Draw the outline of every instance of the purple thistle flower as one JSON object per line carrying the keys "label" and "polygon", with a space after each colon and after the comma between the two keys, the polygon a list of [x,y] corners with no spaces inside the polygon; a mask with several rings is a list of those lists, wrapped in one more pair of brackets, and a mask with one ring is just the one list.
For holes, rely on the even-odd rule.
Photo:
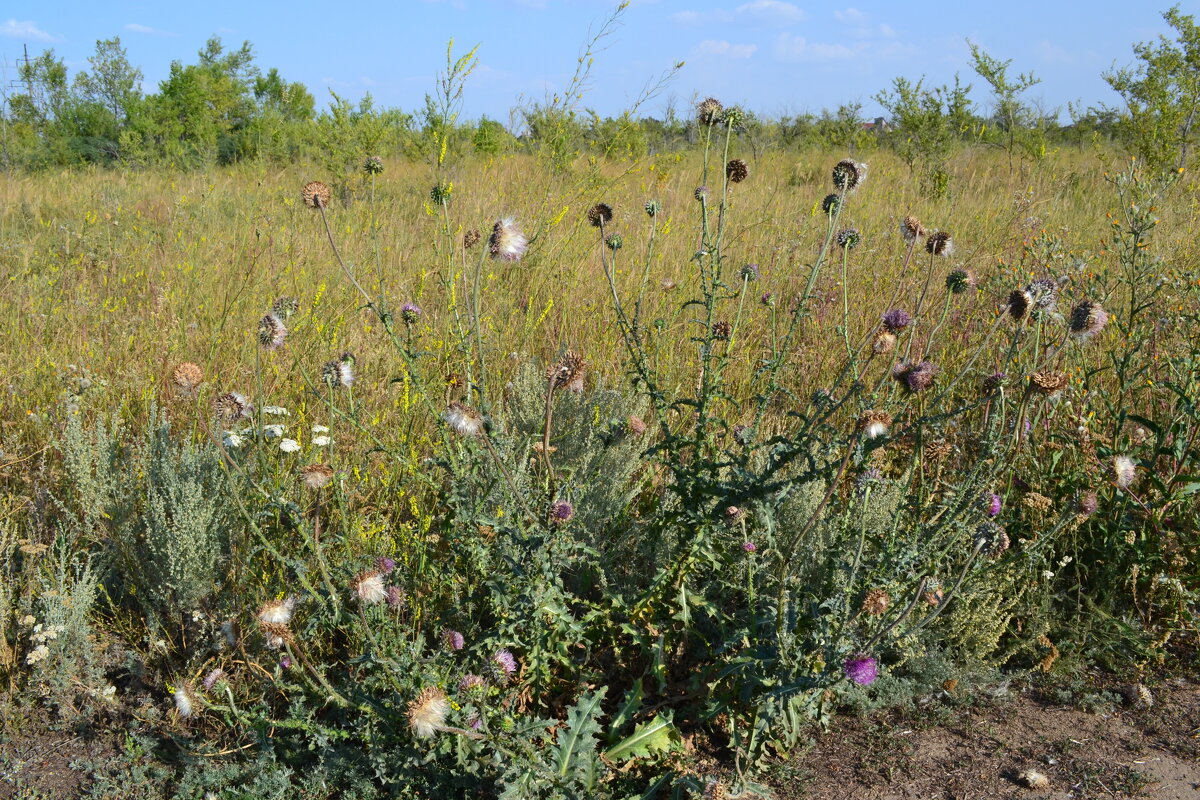
{"label": "purple thistle flower", "polygon": [[556,524],[563,524],[571,520],[574,515],[574,511],[573,507],[569,502],[563,501],[559,501],[554,504],[551,509],[551,521]]}
{"label": "purple thistle flower", "polygon": [[384,574],[387,574],[391,572],[395,569],[396,563],[392,558],[384,556],[378,558],[376,561],[376,566],[379,571]]}
{"label": "purple thistle flower", "polygon": [[463,649],[465,642],[463,634],[457,631],[447,629],[442,634],[442,641],[448,649],[456,651]]}
{"label": "purple thistle flower", "polygon": [[937,371],[937,367],[927,360],[917,363],[905,361],[895,366],[893,370],[893,378],[900,382],[910,394],[915,394],[929,388]]}
{"label": "purple thistle flower", "polygon": [[999,515],[1002,505],[1001,497],[997,494],[991,493],[987,499],[987,513],[989,517],[995,517]]}
{"label": "purple thistle flower", "polygon": [[288,656],[284,655],[286,656],[282,656],[279,662],[279,666],[284,670],[290,669],[292,665],[292,659]]}
{"label": "purple thistle flower", "polygon": [[863,655],[848,657],[844,663],[844,672],[847,678],[859,685],[865,686],[873,683],[878,678],[878,664],[874,658]]}
{"label": "purple thistle flower", "polygon": [[202,680],[202,685],[205,691],[211,691],[216,683],[226,675],[223,670],[219,668],[215,668]]}
{"label": "purple thistle flower", "polygon": [[897,333],[903,330],[911,324],[911,316],[905,311],[901,309],[891,309],[884,314],[882,318],[883,325],[892,333]]}
{"label": "purple thistle flower", "polygon": [[742,546],[743,550],[747,553],[755,553],[758,549],[756,545],[753,541],[747,541]]}
{"label": "purple thistle flower", "polygon": [[473,715],[468,721],[468,727],[477,731],[483,728],[483,721],[482,716],[477,713]]}
{"label": "purple thistle flower", "polygon": [[421,308],[414,303],[407,302],[402,305],[400,313],[402,321],[410,325],[416,323],[419,319],[422,313]]}
{"label": "purple thistle flower", "polygon": [[770,292],[766,292],[761,296],[760,301],[763,306],[773,306],[775,302],[774,293]]}
{"label": "purple thistle flower", "polygon": [[385,600],[388,606],[394,609],[400,608],[404,605],[405,597],[402,589],[394,585],[385,588]]}
{"label": "purple thistle flower", "polygon": [[458,686],[460,692],[465,693],[475,689],[483,689],[486,685],[486,681],[482,676],[475,674],[466,674],[460,680]]}
{"label": "purple thistle flower", "polygon": [[492,660],[506,676],[511,675],[517,671],[517,665],[514,655],[507,649],[503,649],[494,654]]}
{"label": "purple thistle flower", "polygon": [[740,274],[743,280],[747,282],[757,280],[760,276],[760,271],[757,263],[748,263],[741,269]]}

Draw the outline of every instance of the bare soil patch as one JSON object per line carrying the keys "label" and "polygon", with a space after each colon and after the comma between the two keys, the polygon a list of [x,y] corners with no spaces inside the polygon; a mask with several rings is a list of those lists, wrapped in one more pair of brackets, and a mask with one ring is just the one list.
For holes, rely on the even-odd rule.
{"label": "bare soil patch", "polygon": [[[830,732],[820,736],[808,751],[782,766],[772,782],[780,800],[964,800],[971,798],[1043,798],[1063,800],[1086,798],[1153,798],[1157,800],[1200,800],[1200,685],[1190,680],[1172,679],[1150,687],[1151,704],[1138,701],[1130,685],[1113,684],[1073,698],[1064,690],[1030,689],[963,703],[947,693],[915,711],[879,713],[862,718],[840,720]],[[1034,769],[1049,781],[1045,788],[1029,788],[1021,773]]]}

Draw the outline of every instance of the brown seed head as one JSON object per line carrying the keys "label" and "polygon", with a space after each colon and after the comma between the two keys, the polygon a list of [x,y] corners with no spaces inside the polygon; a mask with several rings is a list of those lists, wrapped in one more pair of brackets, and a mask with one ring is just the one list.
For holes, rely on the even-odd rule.
{"label": "brown seed head", "polygon": [[565,388],[571,391],[582,392],[584,376],[586,371],[586,360],[576,351],[568,350],[558,362],[547,369],[547,378],[552,389]]}
{"label": "brown seed head", "polygon": [[879,588],[869,590],[863,600],[862,608],[862,612],[870,616],[879,616],[886,612],[891,604],[891,600],[890,596],[886,590]]}
{"label": "brown seed head", "polygon": [[302,199],[305,205],[311,208],[317,208],[321,209],[328,208],[331,198],[331,190],[325,183],[318,181],[310,181],[303,186],[302,193]]}
{"label": "brown seed head", "polygon": [[333,469],[329,466],[325,464],[311,464],[302,468],[300,472],[301,479],[307,488],[314,490],[321,489],[330,483],[334,475]]}
{"label": "brown seed head", "polygon": [[726,173],[728,180],[732,183],[740,183],[748,177],[749,171],[747,162],[742,159],[731,159],[726,166]]}
{"label": "brown seed head", "polygon": [[192,395],[203,381],[203,372],[199,366],[191,362],[184,362],[176,366],[172,374],[172,382],[180,391]]}
{"label": "brown seed head", "polygon": [[1069,377],[1061,373],[1044,371],[1034,373],[1030,379],[1030,389],[1048,397],[1055,397],[1068,387],[1070,382]]}
{"label": "brown seed head", "polygon": [[926,231],[916,217],[912,215],[908,215],[904,217],[899,226],[900,233],[906,242],[912,242],[916,239],[926,235]]}

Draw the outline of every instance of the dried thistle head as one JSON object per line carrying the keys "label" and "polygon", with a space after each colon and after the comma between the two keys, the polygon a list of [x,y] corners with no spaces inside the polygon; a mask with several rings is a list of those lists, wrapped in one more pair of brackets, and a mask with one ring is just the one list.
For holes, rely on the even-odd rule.
{"label": "dried thistle head", "polygon": [[227,423],[232,423],[250,417],[253,412],[253,406],[245,396],[236,392],[227,392],[216,397],[213,402],[214,413],[221,420]]}
{"label": "dried thistle head", "polygon": [[1030,390],[1051,398],[1057,397],[1070,385],[1070,378],[1065,374],[1049,371],[1040,371],[1033,374],[1030,379]]}
{"label": "dried thistle head", "polygon": [[286,320],[295,314],[299,309],[299,303],[298,299],[292,296],[279,296],[272,302],[271,312],[281,319]]}
{"label": "dried thistle head", "polygon": [[921,237],[925,236],[927,232],[921,224],[918,218],[912,215],[907,215],[901,221],[899,225],[899,230],[904,240],[910,243]]}
{"label": "dried thistle head", "polygon": [[277,349],[285,343],[288,331],[282,319],[273,312],[265,315],[259,320],[257,331],[258,342],[264,349],[271,350]]}
{"label": "dried thistle head", "polygon": [[547,379],[552,390],[562,388],[581,393],[587,365],[585,359],[575,351],[569,349],[557,363],[547,369]]}
{"label": "dried thistle head", "polygon": [[714,340],[727,340],[731,337],[732,331],[732,326],[730,322],[724,320],[720,320],[712,324],[711,334]]}
{"label": "dried thistle head", "polygon": [[349,388],[353,383],[355,378],[353,368],[354,358],[348,354],[343,354],[343,356],[325,363],[322,368],[322,378],[325,384],[333,388]]}
{"label": "dried thistle head", "polygon": [[881,329],[876,335],[872,343],[872,351],[878,355],[888,354],[894,350],[897,343],[897,338],[894,333],[886,329]]}
{"label": "dried thistle head", "polygon": [[199,366],[191,362],[183,362],[176,366],[172,374],[172,382],[178,390],[186,394],[194,394],[196,390],[203,381],[203,371]]}
{"label": "dried thistle head", "polygon": [[950,234],[944,231],[940,231],[929,236],[926,241],[926,250],[930,255],[948,257],[953,253],[953,241]]}
{"label": "dried thistle head", "polygon": [[712,126],[718,124],[722,119],[723,106],[720,101],[711,97],[709,97],[699,103],[697,107],[697,120],[701,126]]}
{"label": "dried thistle head", "polygon": [[380,570],[376,569],[370,569],[359,572],[350,582],[350,590],[363,605],[372,605],[384,602],[387,598],[386,586]]}
{"label": "dried thistle head", "polygon": [[612,221],[614,214],[613,209],[609,204],[601,202],[594,205],[587,211],[587,218],[590,224],[594,227],[601,227],[608,224]]}
{"label": "dried thistle head", "polygon": [[1030,293],[1024,289],[1018,289],[1010,293],[1008,300],[1007,307],[1010,317],[1015,321],[1020,321],[1026,318],[1035,305],[1034,299]]}
{"label": "dried thistle head", "polygon": [[726,176],[730,183],[739,183],[745,180],[749,174],[749,170],[747,162],[742,159],[732,159],[726,163]]}
{"label": "dried thistle head", "polygon": [[328,185],[319,181],[310,181],[303,186],[301,197],[305,205],[311,208],[320,209],[328,208],[331,198],[331,191]]}
{"label": "dried thistle head", "polygon": [[893,420],[891,415],[885,411],[879,410],[867,410],[857,420],[857,428],[867,440],[887,435]]}
{"label": "dried thistle head", "polygon": [[300,476],[302,481],[307,488],[314,491],[325,487],[331,482],[334,476],[334,471],[329,465],[317,463],[305,466],[300,471]]}
{"label": "dried thistle head", "polygon": [[1107,313],[1099,303],[1089,300],[1085,300],[1076,305],[1072,310],[1069,320],[1069,327],[1071,335],[1076,338],[1084,340],[1094,337],[1103,329],[1109,319]]}
{"label": "dried thistle head", "polygon": [[512,218],[504,218],[496,222],[489,238],[489,252],[492,258],[501,261],[518,261],[526,252],[529,242]]}
{"label": "dried thistle head", "polygon": [[444,727],[447,714],[450,709],[450,705],[443,691],[436,687],[427,687],[408,705],[407,714],[410,728],[416,736],[423,738],[428,738],[433,736]]}
{"label": "dried thistle head", "polygon": [[931,463],[938,463],[950,456],[953,451],[953,444],[944,440],[936,440],[925,444],[923,450],[926,460]]}
{"label": "dried thistle head", "polygon": [[464,233],[463,240],[464,249],[470,249],[480,242],[482,237],[478,229],[470,229]]}
{"label": "dried thistle head", "polygon": [[477,437],[485,432],[485,422],[483,416],[471,406],[456,401],[450,403],[442,416],[452,430],[464,437]]}
{"label": "dried thistle head", "polygon": [[856,162],[851,159],[843,159],[836,164],[832,171],[832,179],[834,187],[842,192],[850,192],[862,185],[866,178],[867,168],[866,163]]}
{"label": "dried thistle head", "polygon": [[984,522],[976,529],[975,544],[979,551],[994,558],[998,557],[1006,551],[1010,545],[1010,539],[1005,529],[997,523],[989,520]]}
{"label": "dried thistle head", "polygon": [[288,596],[284,598],[268,601],[262,605],[257,613],[257,618],[261,624],[281,625],[285,626],[289,624],[292,618],[297,602],[296,597]]}
{"label": "dried thistle head", "polygon": [[862,612],[870,616],[879,616],[885,613],[891,605],[891,598],[887,591],[881,588],[874,588],[867,592],[862,603]]}

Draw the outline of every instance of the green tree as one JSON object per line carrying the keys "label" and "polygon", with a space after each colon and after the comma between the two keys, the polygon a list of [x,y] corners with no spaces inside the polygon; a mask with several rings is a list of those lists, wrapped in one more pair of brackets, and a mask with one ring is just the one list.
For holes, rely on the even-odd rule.
{"label": "green tree", "polygon": [[211,37],[199,54],[199,63],[186,66],[177,61],[172,63],[169,75],[161,84],[155,103],[155,120],[158,126],[157,134],[161,139],[168,155],[202,163],[216,160],[226,164],[241,156],[245,142],[240,135],[247,127],[256,113],[256,106],[251,90],[259,71],[253,64],[252,46],[247,41],[237,50],[226,52],[219,37]]}
{"label": "green tree", "polygon": [[1171,167],[1185,168],[1196,133],[1196,119],[1200,104],[1200,31],[1193,16],[1181,13],[1178,5],[1162,14],[1164,20],[1178,33],[1174,42],[1161,35],[1157,42],[1146,42],[1134,46],[1134,52],[1141,63],[1134,67],[1107,71],[1103,77],[1126,103],[1126,113],[1117,124],[1119,134],[1134,153],[1145,160],[1150,169],[1161,171]]}
{"label": "green tree", "polygon": [[98,104],[107,110],[117,122],[121,122],[130,117],[142,99],[141,83],[143,78],[142,71],[130,63],[119,37],[97,41],[95,53],[88,60],[92,71],[79,73],[74,82],[75,90],[81,99]]}
{"label": "green tree", "polygon": [[956,75],[954,87],[943,86],[932,89],[924,88],[924,78],[914,83],[900,76],[893,80],[893,90],[880,92],[874,99],[889,113],[893,129],[885,138],[913,173],[920,164],[923,187],[931,196],[943,196],[948,189],[949,174],[946,165],[953,144],[963,132],[964,121],[971,118],[969,93],[970,85],[964,87]]}
{"label": "green tree", "polygon": [[1042,158],[1046,153],[1045,116],[1037,108],[1022,98],[1026,91],[1042,81],[1031,73],[1021,73],[1014,79],[1007,74],[1013,60],[1001,61],[991,56],[976,44],[968,41],[972,56],[974,70],[991,87],[993,94],[993,106],[991,123],[983,132],[984,141],[1005,150],[1011,172],[1014,157],[1022,153],[1036,159]]}

